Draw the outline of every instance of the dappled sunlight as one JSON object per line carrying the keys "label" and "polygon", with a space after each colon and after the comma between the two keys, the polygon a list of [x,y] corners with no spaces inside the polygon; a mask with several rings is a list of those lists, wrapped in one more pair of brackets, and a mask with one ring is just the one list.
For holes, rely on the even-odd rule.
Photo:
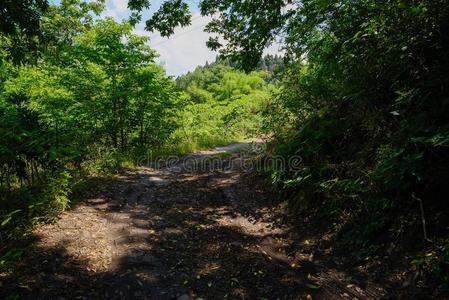
{"label": "dappled sunlight", "polygon": [[245,217],[241,216],[231,217],[227,216],[223,216],[216,221],[222,226],[239,228],[241,230],[246,234],[258,236],[263,236],[267,235],[283,233],[281,229],[272,230],[270,227],[271,223],[260,222],[256,222],[252,221]]}
{"label": "dappled sunlight", "polygon": [[108,235],[109,219],[102,217],[94,208],[81,206],[72,211],[62,214],[58,221],[53,224],[44,225],[37,228],[33,233],[40,239],[35,247],[52,248],[63,248],[66,254],[87,271],[103,271],[108,269],[112,262],[114,254],[113,242]]}
{"label": "dappled sunlight", "polygon": [[[322,266],[318,266],[302,242],[304,238],[294,241],[291,234],[292,225],[280,222],[281,211],[271,199],[271,195],[255,177],[244,179],[247,174],[239,171],[230,173],[223,171],[197,173],[161,170],[141,167],[138,171],[124,173],[116,180],[97,187],[96,195],[82,201],[61,216],[55,223],[40,226],[33,232],[39,238],[33,246],[39,256],[29,256],[23,265],[25,273],[30,263],[41,269],[45,264],[59,275],[53,277],[47,272],[27,283],[31,289],[23,294],[49,298],[64,294],[69,290],[73,290],[73,296],[90,297],[174,299],[182,296],[210,298],[261,298],[316,294],[314,287],[317,283]],[[63,253],[59,259],[50,260],[39,257],[56,257],[59,252]],[[49,289],[42,289],[45,282]]]}

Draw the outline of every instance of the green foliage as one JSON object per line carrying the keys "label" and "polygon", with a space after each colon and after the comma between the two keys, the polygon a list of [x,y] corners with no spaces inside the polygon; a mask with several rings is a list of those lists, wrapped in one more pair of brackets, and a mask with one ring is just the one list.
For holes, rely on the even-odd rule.
{"label": "green foliage", "polygon": [[448,270],[449,260],[449,243],[447,239],[439,240],[434,250],[430,250],[419,252],[410,262],[411,267],[424,273],[429,276],[433,277],[440,283],[438,288],[444,291],[448,291],[449,287],[449,274]]}
{"label": "green foliage", "polygon": [[[382,235],[393,235],[390,229],[397,225],[397,219],[409,218],[408,224],[421,223],[419,206],[411,195],[416,195],[430,211],[447,211],[444,197],[447,193],[448,167],[448,82],[444,79],[449,69],[447,53],[449,45],[447,37],[443,34],[448,28],[449,10],[444,1],[355,1],[321,1],[309,0],[296,7],[284,7],[286,20],[280,24],[273,22],[272,26],[286,33],[285,49],[291,61],[284,67],[280,91],[266,111],[265,128],[268,133],[274,133],[274,152],[286,158],[298,155],[303,159],[301,168],[293,170],[273,171],[273,179],[290,199],[291,208],[300,211],[318,210],[322,214],[332,218],[339,227],[343,241],[361,251],[377,248],[372,246]],[[244,25],[251,24],[252,13],[233,1],[218,10],[235,8]],[[432,232],[436,232],[440,222],[437,216],[430,214]],[[220,15],[234,31],[239,25],[231,23],[232,15]],[[422,239],[415,233],[409,242],[414,243]],[[233,36],[237,43],[245,43],[242,36]],[[249,31],[245,37],[251,39],[256,33]]]}
{"label": "green foliage", "polygon": [[47,1],[43,0],[3,0],[0,5],[0,32],[8,34],[14,33],[18,28],[27,34],[32,35],[37,33],[39,29],[39,23],[41,15],[47,9],[48,5]]}
{"label": "green foliage", "polygon": [[174,33],[174,29],[178,26],[186,26],[191,24],[191,16],[188,5],[184,1],[180,0],[168,0],[164,1],[158,11],[154,14],[150,20],[146,21],[146,28],[149,30],[158,30],[162,36],[167,37]]}
{"label": "green foliage", "polygon": [[[32,62],[14,65],[14,56],[6,46],[0,53],[0,216],[1,230],[7,232],[9,238],[20,237],[20,230],[42,218],[56,214],[68,207],[71,188],[86,172],[110,172],[129,165],[134,155],[150,147],[159,148],[164,146],[178,126],[178,110],[183,100],[181,93],[172,79],[166,76],[162,68],[154,63],[156,52],[147,46],[148,38],[134,35],[130,24],[116,22],[109,18],[95,20],[94,15],[101,13],[102,3],[88,3],[76,0],[63,0],[59,6],[50,6],[40,21],[40,30],[46,37],[38,43],[41,58]],[[1,36],[4,41],[9,42],[11,37]]]}
{"label": "green foliage", "polygon": [[7,50],[8,55],[17,63],[24,62],[37,55],[38,39],[41,34],[40,27],[42,17],[48,8],[48,2],[45,0],[5,0],[0,3],[0,49]]}
{"label": "green foliage", "polygon": [[69,200],[68,196],[70,192],[70,188],[69,183],[70,183],[71,175],[67,171],[63,171],[58,174],[49,178],[43,187],[39,197],[36,202],[28,206],[28,210],[30,215],[56,215],[61,212],[67,208],[69,204]]}
{"label": "green foliage", "polygon": [[268,73],[263,71],[246,74],[218,62],[204,67],[199,67],[193,72],[185,75],[177,79],[178,86],[186,91],[188,104],[180,115],[180,128],[174,132],[173,137],[177,144],[183,145],[182,152],[224,144],[247,138],[254,137],[259,134],[262,121],[261,111],[275,90],[274,86],[266,81]]}

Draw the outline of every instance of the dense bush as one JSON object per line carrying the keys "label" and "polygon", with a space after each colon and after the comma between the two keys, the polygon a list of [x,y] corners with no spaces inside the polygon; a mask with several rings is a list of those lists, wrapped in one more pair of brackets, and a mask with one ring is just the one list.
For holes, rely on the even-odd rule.
{"label": "dense bush", "polygon": [[185,147],[186,152],[202,147],[209,147],[219,144],[224,144],[243,139],[257,136],[260,132],[262,121],[261,113],[276,87],[268,82],[272,72],[263,70],[246,74],[231,67],[225,62],[220,61],[204,67],[199,67],[194,71],[178,78],[177,85],[186,92],[188,104],[180,114],[180,128],[176,130],[173,136],[176,141]]}
{"label": "dense bush", "polygon": [[[267,122],[275,132],[277,153],[285,156],[300,155],[303,160],[303,169],[293,172],[277,172],[274,176],[276,182],[289,195],[291,207],[300,211],[316,209],[321,213],[335,218],[347,242],[360,249],[386,235],[396,238],[397,232],[421,230],[422,234],[400,235],[413,239],[408,241],[417,246],[424,237],[424,231],[420,229],[422,206],[428,218],[426,239],[444,238],[444,219],[442,211],[447,211],[446,198],[448,191],[446,183],[449,179],[449,138],[448,80],[446,75],[449,71],[449,40],[446,34],[449,22],[449,11],[445,1],[357,1],[350,4],[346,1],[304,1],[300,8],[292,12],[288,26],[287,49],[292,61],[284,73],[281,92],[271,105]],[[280,112],[273,116],[272,110]]]}

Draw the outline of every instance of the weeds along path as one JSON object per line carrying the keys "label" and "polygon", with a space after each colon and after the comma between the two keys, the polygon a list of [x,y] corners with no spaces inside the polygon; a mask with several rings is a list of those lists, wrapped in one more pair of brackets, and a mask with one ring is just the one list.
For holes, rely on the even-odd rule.
{"label": "weeds along path", "polygon": [[[245,143],[206,151],[193,155],[188,164],[175,164],[171,166],[146,166],[124,173],[114,182],[99,183],[94,193],[66,212],[55,223],[40,226],[34,231],[35,239],[16,273],[4,281],[1,294],[33,299],[289,299],[353,299],[379,298],[385,291],[366,282],[353,283],[341,271],[320,258],[326,251],[291,225],[281,206],[277,204],[267,182],[240,166],[241,155],[234,152],[246,149]],[[210,168],[215,162],[211,159],[208,168],[191,168],[210,157],[220,158],[224,164]]]}

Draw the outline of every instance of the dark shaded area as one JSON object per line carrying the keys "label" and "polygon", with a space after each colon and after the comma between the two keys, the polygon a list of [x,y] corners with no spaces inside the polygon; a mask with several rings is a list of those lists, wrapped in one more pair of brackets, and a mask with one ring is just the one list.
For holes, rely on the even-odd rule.
{"label": "dark shaded area", "polygon": [[[34,239],[15,272],[2,281],[1,298],[18,297],[28,299],[179,299],[301,299],[311,295],[315,298],[338,299],[348,296],[359,298],[377,298],[385,292],[371,283],[366,276],[353,277],[351,286],[345,273],[336,272],[335,264],[328,258],[332,256],[331,239],[314,240],[319,232],[322,236],[324,227],[296,228],[290,224],[266,181],[254,174],[237,171],[223,172],[218,171],[189,173],[182,170],[174,173],[168,169],[156,170],[141,167],[138,171],[122,174],[116,181],[100,184],[81,202],[54,224],[37,231]],[[100,267],[107,256],[111,257],[106,266]],[[96,257],[96,251],[103,253]]]}
{"label": "dark shaded area", "polygon": [[3,0],[0,4],[0,32],[7,34],[14,34],[18,29],[23,33],[29,35],[35,35],[39,33],[39,25],[42,14],[48,7],[48,2],[45,0]]}
{"label": "dark shaded area", "polygon": [[[65,250],[64,239],[58,248],[33,247],[29,256],[17,266],[24,282],[21,288],[6,284],[4,291],[8,296],[16,293],[22,297],[37,298],[73,298],[78,296],[92,298],[100,297],[113,299],[128,298],[175,298],[184,294],[192,294],[216,298],[231,297],[244,298],[270,295],[280,297],[297,295],[303,291],[303,283],[304,273],[294,270],[285,262],[280,261],[270,262],[260,253],[254,253],[244,248],[261,243],[265,236],[257,237],[245,234],[238,228],[219,226],[215,220],[220,214],[233,216],[241,212],[249,216],[249,211],[239,211],[238,207],[230,205],[229,201],[220,189],[211,189],[207,187],[210,178],[206,176],[189,183],[175,182],[155,190],[156,196],[151,199],[137,192],[144,177],[132,178],[117,182],[119,194],[114,194],[106,201],[93,204],[101,213],[109,215],[111,223],[121,222],[121,214],[129,214],[133,227],[160,232],[156,240],[149,234],[127,234],[117,241],[118,247],[130,246],[130,251],[123,256],[113,258],[116,266],[112,272],[96,273],[86,271],[82,261],[72,259]],[[147,211],[133,208],[141,205],[146,206]],[[215,209],[222,210],[219,214],[208,212]],[[138,250],[144,244],[152,249]],[[314,271],[311,266],[307,272]],[[133,185],[133,180],[137,180],[137,184]]]}

